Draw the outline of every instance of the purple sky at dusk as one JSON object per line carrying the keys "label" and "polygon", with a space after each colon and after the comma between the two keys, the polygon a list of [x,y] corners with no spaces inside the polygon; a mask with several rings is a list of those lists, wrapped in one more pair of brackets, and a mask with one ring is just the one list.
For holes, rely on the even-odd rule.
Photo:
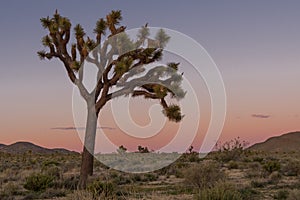
{"label": "purple sky at dusk", "polygon": [[[148,22],[149,26],[169,28],[184,33],[198,42],[206,49],[220,70],[225,86],[227,98],[227,114],[223,131],[220,140],[225,141],[238,137],[251,143],[260,142],[270,137],[292,131],[300,130],[300,36],[300,1],[294,1],[188,1],[90,1],[86,2],[78,1],[2,1],[0,8],[0,25],[1,29],[0,40],[1,47],[0,52],[0,143],[9,144],[18,141],[29,141],[47,147],[62,147],[79,151],[83,147],[75,130],[62,130],[54,127],[74,127],[72,109],[72,93],[73,87],[67,76],[61,63],[57,60],[45,61],[39,60],[36,52],[43,49],[41,38],[47,33],[40,25],[40,17],[51,16],[57,8],[61,15],[68,17],[74,25],[80,23],[91,37],[96,20],[108,14],[112,10],[122,10],[123,19],[122,24],[126,25],[127,29],[138,28]],[[164,129],[165,133],[164,139],[153,138],[153,147],[160,146],[159,141],[166,141],[172,137],[172,131],[177,129],[178,125],[170,125]],[[115,134],[114,141],[121,134],[112,120],[107,119],[101,121],[101,126],[113,127],[117,129],[106,129],[107,134]],[[142,118],[139,113],[132,113],[140,124],[149,122],[147,113]],[[206,108],[204,108],[203,122],[200,129],[204,131],[209,121]],[[198,148],[203,138],[200,133],[193,143]],[[205,90],[198,95],[204,95],[202,103],[207,103]]]}

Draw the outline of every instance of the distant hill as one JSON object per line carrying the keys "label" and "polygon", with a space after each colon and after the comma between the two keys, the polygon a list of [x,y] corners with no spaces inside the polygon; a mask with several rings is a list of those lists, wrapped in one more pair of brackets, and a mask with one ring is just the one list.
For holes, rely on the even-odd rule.
{"label": "distant hill", "polygon": [[295,151],[300,152],[300,132],[293,132],[285,134],[284,134],[280,136],[272,137],[261,143],[258,143],[253,145],[248,148],[251,150],[256,150],[267,151],[276,152],[274,151],[281,152],[288,152]]}
{"label": "distant hill", "polygon": [[78,153],[76,152],[67,150],[62,148],[58,148],[50,149],[39,146],[29,142],[18,142],[8,145],[1,145],[0,143],[0,152],[2,152],[14,154],[22,154],[28,152],[30,152],[34,154],[47,154],[60,153],[67,154],[74,153]]}
{"label": "distant hill", "polygon": [[4,144],[0,144],[0,150],[1,148],[7,146]]}

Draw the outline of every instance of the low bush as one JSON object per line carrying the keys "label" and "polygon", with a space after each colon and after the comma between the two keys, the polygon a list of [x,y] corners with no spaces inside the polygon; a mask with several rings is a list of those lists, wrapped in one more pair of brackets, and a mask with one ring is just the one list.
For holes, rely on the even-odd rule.
{"label": "low bush", "polygon": [[242,200],[242,197],[238,190],[237,190],[231,185],[227,183],[218,183],[217,185],[211,188],[208,188],[200,190],[199,194],[196,195],[196,199],[199,200]]}
{"label": "low bush", "polygon": [[256,180],[252,180],[251,182],[251,186],[255,188],[263,188],[267,186],[268,183],[269,182],[263,179],[258,179]]}
{"label": "low bush", "polygon": [[278,184],[282,177],[282,176],[278,171],[274,171],[276,172],[271,173],[269,177],[269,183],[272,184]]}
{"label": "low bush", "polygon": [[79,182],[79,176],[76,176],[75,175],[66,177],[65,178],[55,182],[54,184],[56,185],[55,188],[62,188],[70,190],[74,190],[78,188],[77,187]]}
{"label": "low bush", "polygon": [[186,182],[200,189],[212,187],[220,180],[224,180],[225,176],[224,172],[223,172],[218,164],[214,161],[204,161],[202,162],[194,165],[189,168],[184,172],[184,176],[186,180]]}
{"label": "low bush", "polygon": [[241,155],[242,156],[244,152],[244,148],[247,146],[247,142],[243,141],[241,141],[239,137],[227,142],[226,142],[223,144],[218,144],[216,147],[217,151],[218,149],[217,159],[220,161],[224,162],[228,162],[232,160],[236,161],[241,159]]}
{"label": "low bush", "polygon": [[230,161],[228,164],[228,169],[238,169],[239,168],[239,164],[235,161]]}
{"label": "low bush", "polygon": [[296,160],[290,160],[290,162],[289,160],[285,166],[284,166],[282,170],[285,175],[290,176],[296,176],[300,175],[300,161]]}
{"label": "low bush", "polygon": [[103,182],[99,180],[95,180],[92,184],[88,185],[87,190],[92,193],[94,198],[98,197],[102,197],[105,198],[110,197],[115,195],[115,185],[113,183],[109,182]]}
{"label": "low bush", "polygon": [[58,197],[62,197],[66,196],[66,191],[62,189],[58,189],[50,188],[48,189],[40,195],[40,198],[43,199],[53,199]]}
{"label": "low bush", "polygon": [[52,176],[41,174],[33,174],[26,178],[24,186],[25,189],[36,192],[42,191],[52,186],[54,178]]}
{"label": "low bush", "polygon": [[278,163],[280,162],[276,160],[272,160],[267,162],[263,165],[264,170],[269,173],[271,174],[271,173],[275,171],[279,171],[281,167],[280,163]]}
{"label": "low bush", "polygon": [[243,200],[249,200],[258,199],[258,197],[260,193],[256,190],[252,188],[249,186],[240,188],[239,189],[238,191],[239,191],[241,195]]}
{"label": "low bush", "polygon": [[300,190],[295,189],[291,191],[288,196],[287,200],[300,200]]}
{"label": "low bush", "polygon": [[288,198],[289,192],[286,190],[280,190],[274,195],[274,199],[281,200],[286,200]]}

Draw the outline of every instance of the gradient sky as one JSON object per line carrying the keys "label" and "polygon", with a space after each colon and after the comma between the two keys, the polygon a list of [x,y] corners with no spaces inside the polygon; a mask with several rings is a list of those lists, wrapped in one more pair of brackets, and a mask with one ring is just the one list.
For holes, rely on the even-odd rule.
{"label": "gradient sky", "polygon": [[[205,48],[218,66],[224,80],[227,96],[227,115],[223,131],[220,140],[225,141],[239,136],[243,139],[252,143],[263,141],[269,137],[292,131],[300,130],[300,27],[300,1],[169,1],[90,1],[82,3],[82,1],[18,1],[1,1],[0,12],[0,61],[0,112],[0,143],[9,144],[18,141],[30,141],[43,146],[52,147],[62,147],[80,151],[82,145],[76,132],[72,130],[52,129],[56,127],[73,127],[72,104],[72,85],[68,79],[61,63],[57,61],[42,61],[36,56],[36,52],[42,49],[41,39],[46,33],[40,25],[39,18],[52,15],[56,8],[63,15],[68,17],[73,24],[80,23],[88,33],[92,33],[96,20],[104,16],[113,9],[121,9],[123,14],[123,23],[128,29],[140,27],[148,22],[150,26],[168,28],[179,31],[193,38]],[[103,126],[116,126],[110,121],[104,119]],[[201,139],[200,133],[195,142],[194,146],[199,146]],[[166,134],[170,134],[170,129],[166,129]],[[118,130],[107,130],[113,132]]]}

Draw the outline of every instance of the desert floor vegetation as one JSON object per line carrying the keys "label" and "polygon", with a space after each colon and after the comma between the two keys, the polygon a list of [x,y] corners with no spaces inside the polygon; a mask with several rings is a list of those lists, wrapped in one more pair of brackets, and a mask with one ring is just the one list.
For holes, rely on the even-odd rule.
{"label": "desert floor vegetation", "polygon": [[[59,199],[64,200],[73,199],[83,200],[112,199],[209,199],[231,200],[240,199],[299,199],[300,189],[300,152],[268,152],[249,150],[244,150],[239,147],[225,150],[221,149],[209,154],[204,158],[200,159],[197,152],[189,152],[184,154],[175,162],[168,166],[150,173],[127,173],[111,169],[96,160],[94,164],[95,173],[89,180],[86,190],[77,190],[81,158],[79,154],[74,153],[66,154],[55,153],[51,154],[34,154],[30,152],[21,154],[0,153],[0,199],[6,200],[11,199]],[[137,158],[140,153],[136,153]]]}

